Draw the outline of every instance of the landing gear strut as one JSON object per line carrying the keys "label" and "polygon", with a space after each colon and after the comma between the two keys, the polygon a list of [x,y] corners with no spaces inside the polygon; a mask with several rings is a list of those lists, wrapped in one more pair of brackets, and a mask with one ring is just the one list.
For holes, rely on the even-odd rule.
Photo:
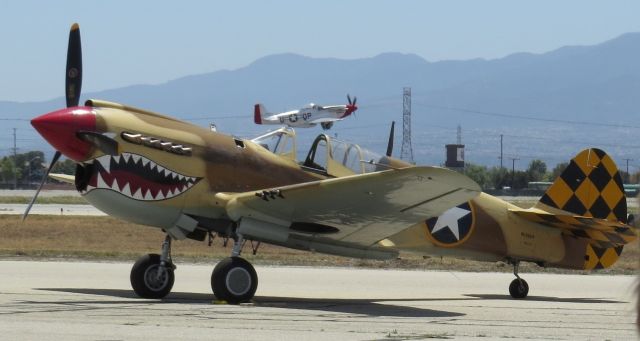
{"label": "landing gear strut", "polygon": [[519,277],[518,273],[519,267],[519,261],[515,260],[511,262],[514,267],[514,275],[517,277],[511,283],[509,287],[509,291],[512,297],[516,299],[523,299],[527,297],[529,289],[527,282]]}
{"label": "landing gear strut", "polygon": [[174,273],[175,267],[171,261],[171,237],[167,235],[162,245],[162,251],[161,255],[155,254],[149,254],[139,258],[133,266],[130,275],[130,282],[135,293],[142,298],[162,298],[169,294],[175,281]]}
{"label": "landing gear strut", "polygon": [[257,274],[253,266],[247,261],[240,257],[241,252],[245,241],[242,235],[238,234],[233,247],[231,257],[224,259],[217,264],[212,273],[211,280],[212,289],[216,297],[220,300],[228,301],[228,303],[235,304],[246,302],[252,299],[257,289],[258,281]]}

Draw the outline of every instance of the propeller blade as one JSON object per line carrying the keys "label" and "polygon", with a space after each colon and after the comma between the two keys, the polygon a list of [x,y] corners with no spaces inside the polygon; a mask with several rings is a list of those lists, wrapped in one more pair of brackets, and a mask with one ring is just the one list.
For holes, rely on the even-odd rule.
{"label": "propeller blade", "polygon": [[78,137],[83,140],[90,143],[105,154],[115,156],[119,155],[119,148],[118,142],[111,138],[96,132],[81,131],[77,133]]}
{"label": "propeller blade", "polygon": [[357,101],[357,97],[355,96],[354,95],[353,103],[351,103],[355,106]]}
{"label": "propeller blade", "polygon": [[349,94],[347,94],[348,104],[351,105],[352,103],[351,99]]}
{"label": "propeller blade", "polygon": [[61,152],[57,151],[54,155],[50,165],[43,177],[41,182],[34,196],[29,204],[26,209],[22,217],[22,221],[24,221],[28,215],[39,194],[47,179],[48,175],[60,157],[61,156]]}
{"label": "propeller blade", "polygon": [[79,25],[75,22],[71,28],[69,35],[67,58],[65,92],[66,102],[67,107],[73,107],[78,105],[80,98],[82,79],[82,60],[81,43]]}
{"label": "propeller blade", "polygon": [[395,121],[392,121],[391,129],[390,130],[388,144],[386,154],[387,157],[391,157],[392,155],[394,140],[394,131]]}

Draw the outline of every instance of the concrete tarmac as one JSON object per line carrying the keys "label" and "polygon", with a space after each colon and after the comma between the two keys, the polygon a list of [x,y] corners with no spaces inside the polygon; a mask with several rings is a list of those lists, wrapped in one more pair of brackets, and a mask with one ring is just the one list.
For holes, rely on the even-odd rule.
{"label": "concrete tarmac", "polygon": [[129,272],[132,264],[83,262],[44,262],[0,260],[0,339],[6,340],[333,340],[417,340],[437,338],[472,339],[515,339],[632,340],[637,338],[632,290],[637,280],[632,276],[522,274],[531,287],[527,300],[513,300],[508,295],[507,288],[514,275],[509,274],[294,267],[257,267],[260,285],[253,303],[240,305],[215,304],[209,282],[213,265],[178,265],[174,290],[165,300],[136,299],[129,286]]}

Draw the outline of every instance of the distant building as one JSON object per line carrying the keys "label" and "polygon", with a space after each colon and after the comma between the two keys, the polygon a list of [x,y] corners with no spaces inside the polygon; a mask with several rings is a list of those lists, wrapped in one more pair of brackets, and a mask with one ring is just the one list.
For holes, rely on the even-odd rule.
{"label": "distant building", "polygon": [[465,165],[464,156],[464,149],[465,145],[461,144],[449,144],[445,145],[446,151],[446,156],[445,167],[450,168],[456,168],[463,169]]}

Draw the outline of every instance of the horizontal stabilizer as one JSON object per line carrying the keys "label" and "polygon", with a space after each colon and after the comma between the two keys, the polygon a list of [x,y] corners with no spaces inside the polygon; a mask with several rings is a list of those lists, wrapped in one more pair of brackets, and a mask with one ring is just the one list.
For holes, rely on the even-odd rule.
{"label": "horizontal stabilizer", "polygon": [[563,234],[578,238],[587,239],[593,245],[600,248],[609,248],[624,245],[634,241],[637,237],[635,229],[631,226],[620,222],[598,218],[574,215],[568,215],[556,214],[545,212],[535,209],[526,210],[520,209],[510,209],[511,212],[527,220],[556,228],[562,229]]}

